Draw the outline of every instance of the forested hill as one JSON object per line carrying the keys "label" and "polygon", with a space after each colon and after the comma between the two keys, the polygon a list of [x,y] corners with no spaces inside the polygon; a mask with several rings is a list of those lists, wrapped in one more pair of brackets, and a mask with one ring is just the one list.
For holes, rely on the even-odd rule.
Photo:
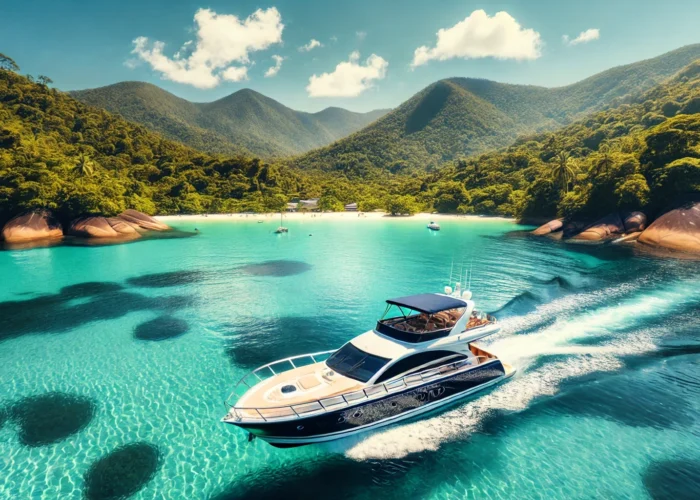
{"label": "forested hill", "polygon": [[272,99],[250,89],[244,89],[219,100],[208,103],[193,103],[178,97],[154,85],[141,82],[124,82],[100,88],[71,92],[72,96],[86,103],[121,115],[128,120],[139,123],[172,139],[203,151],[218,153],[251,154],[266,157],[293,155],[329,144],[362,128],[385,114],[389,110],[378,110],[367,113],[356,113],[338,108],[329,108],[317,113],[306,113],[293,110]]}
{"label": "forested hill", "polygon": [[444,212],[514,215],[527,218],[562,216],[592,219],[619,209],[635,210],[644,209],[651,215],[687,196],[700,193],[700,60],[685,68],[669,80],[643,93],[630,102],[591,115],[557,131],[523,138],[506,149],[459,161],[426,178],[424,185],[428,186],[421,198],[435,200],[435,208]]}
{"label": "forested hill", "polygon": [[308,153],[294,160],[295,165],[302,168],[315,168],[360,174],[374,168],[381,168],[396,172],[431,170],[450,160],[508,145],[523,134],[556,129],[591,112],[620,104],[631,99],[669,77],[700,56],[700,43],[678,49],[655,58],[608,70],[566,87],[552,88],[506,84],[471,78],[451,78],[434,83],[376,122],[354,134],[329,146]]}
{"label": "forested hill", "polygon": [[84,104],[65,94],[10,71],[0,70],[0,223],[24,209],[43,207],[55,210],[61,219],[68,220],[84,213],[117,214],[128,207],[148,213],[174,213],[227,212],[244,210],[271,211],[284,207],[289,195],[305,192],[301,176],[285,168],[242,157],[220,159],[168,140],[159,135],[110,113]]}

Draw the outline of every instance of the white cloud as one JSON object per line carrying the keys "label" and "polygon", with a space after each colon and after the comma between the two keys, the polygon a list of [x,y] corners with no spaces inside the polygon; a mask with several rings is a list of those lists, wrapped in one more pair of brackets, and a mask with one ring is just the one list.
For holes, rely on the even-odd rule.
{"label": "white cloud", "polygon": [[306,45],[301,46],[298,50],[301,52],[308,52],[318,47],[323,47],[322,43],[315,39],[311,39]]}
{"label": "white cloud", "polygon": [[306,88],[310,97],[355,97],[373,86],[374,81],[383,79],[386,75],[386,70],[389,62],[373,53],[366,61],[364,65],[359,61],[360,53],[356,51],[349,55],[349,60],[339,63],[332,73],[324,73],[320,75],[312,75]]}
{"label": "white cloud", "polygon": [[225,80],[235,82],[243,81],[249,79],[247,74],[248,68],[244,66],[237,67],[231,66],[221,72],[220,76]]}
{"label": "white cloud", "polygon": [[356,38],[357,36],[358,40],[362,41],[366,38],[367,34],[365,31],[357,31],[356,34]]}
{"label": "white cloud", "polygon": [[[189,41],[171,58],[164,54],[165,43],[158,41],[150,42],[148,38],[142,36],[135,39],[132,53],[148,63],[166,79],[200,88],[214,88],[223,80],[240,81],[247,78],[247,68],[243,66],[230,66],[233,62],[245,65],[250,64],[250,53],[264,49],[281,42],[283,27],[279,11],[272,7],[265,10],[259,9],[243,21],[234,15],[218,14],[209,9],[199,9],[194,15],[196,37],[196,41]],[[182,56],[187,52],[187,57]]]}
{"label": "white cloud", "polygon": [[565,44],[570,45],[576,45],[582,43],[587,43],[600,38],[600,30],[592,28],[582,32],[575,38],[572,41],[568,35],[563,35],[562,39]]}
{"label": "white cloud", "polygon": [[431,60],[445,60],[455,58],[478,58],[493,57],[499,59],[512,59],[519,60],[536,59],[541,56],[541,47],[542,43],[540,34],[532,29],[525,29],[509,14],[504,11],[498,12],[492,18],[483,10],[475,10],[468,17],[449,28],[438,30],[436,47],[422,46],[416,49],[411,66],[415,67],[425,64]]}
{"label": "white cloud", "polygon": [[273,55],[272,57],[275,61],[275,65],[271,67],[265,72],[264,76],[267,77],[272,77],[276,76],[280,69],[285,58],[281,56],[277,55]]}

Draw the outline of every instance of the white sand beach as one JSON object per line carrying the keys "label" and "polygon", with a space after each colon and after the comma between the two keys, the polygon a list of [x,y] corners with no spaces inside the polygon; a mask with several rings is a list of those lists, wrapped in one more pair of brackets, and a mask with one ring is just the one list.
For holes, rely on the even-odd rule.
{"label": "white sand beach", "polygon": [[[339,221],[390,220],[399,220],[413,221],[420,220],[428,222],[433,221],[439,222],[448,220],[481,221],[507,221],[515,223],[515,219],[511,218],[487,216],[419,213],[412,216],[392,216],[382,212],[328,212],[324,213],[308,212],[287,212],[283,214],[283,221],[322,221],[326,220]],[[232,214],[212,214],[178,215],[156,216],[155,218],[165,223],[179,221],[190,221],[194,222],[217,221],[246,222],[261,220],[280,220],[280,213],[256,214],[234,213]]]}

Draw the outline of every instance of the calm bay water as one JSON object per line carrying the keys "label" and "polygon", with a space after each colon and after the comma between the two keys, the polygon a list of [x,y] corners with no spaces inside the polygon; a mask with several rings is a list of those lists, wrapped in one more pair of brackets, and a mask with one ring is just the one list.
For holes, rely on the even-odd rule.
{"label": "calm bay water", "polygon": [[[72,247],[0,252],[0,498],[98,498],[118,486],[137,498],[271,498],[321,495],[341,498],[638,498],[697,497],[700,493],[700,278],[697,262],[648,259],[621,249],[574,249],[511,233],[519,227],[500,220],[445,221],[441,233],[429,232],[419,220],[288,221],[289,235],[273,235],[276,220],[259,224],[253,219],[233,222],[197,222],[198,237],[92,248]],[[244,372],[280,357],[332,348],[372,327],[388,297],[443,289],[451,266],[464,272],[473,258],[472,289],[480,309],[497,312],[504,330],[486,344],[520,370],[509,382],[437,414],[378,432],[325,445],[280,451],[218,422],[225,412],[224,399]],[[194,222],[174,222],[179,229],[193,230]],[[101,462],[113,475],[97,474]],[[43,423],[48,418],[57,423],[47,430]],[[154,470],[151,480],[137,471]]]}

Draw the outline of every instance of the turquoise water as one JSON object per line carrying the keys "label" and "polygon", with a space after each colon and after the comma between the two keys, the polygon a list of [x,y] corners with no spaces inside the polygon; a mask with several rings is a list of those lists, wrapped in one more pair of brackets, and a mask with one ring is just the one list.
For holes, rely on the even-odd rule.
{"label": "turquoise water", "polygon": [[[432,233],[417,220],[287,221],[288,235],[272,235],[277,221],[251,221],[174,222],[179,229],[201,231],[195,238],[153,241],[106,247],[70,247],[0,252],[0,498],[101,498],[120,492],[138,498],[274,498],[321,494],[338,498],[638,498],[695,497],[700,493],[700,288],[697,262],[648,259],[620,249],[569,248],[512,232],[521,228],[505,220],[441,220],[442,232]],[[504,330],[486,344],[520,370],[509,382],[440,413],[377,432],[324,445],[281,451],[218,422],[225,412],[223,400],[246,370],[284,356],[333,348],[374,325],[387,297],[443,289],[451,267],[465,271],[473,259],[472,288],[481,309],[497,313]]]}

